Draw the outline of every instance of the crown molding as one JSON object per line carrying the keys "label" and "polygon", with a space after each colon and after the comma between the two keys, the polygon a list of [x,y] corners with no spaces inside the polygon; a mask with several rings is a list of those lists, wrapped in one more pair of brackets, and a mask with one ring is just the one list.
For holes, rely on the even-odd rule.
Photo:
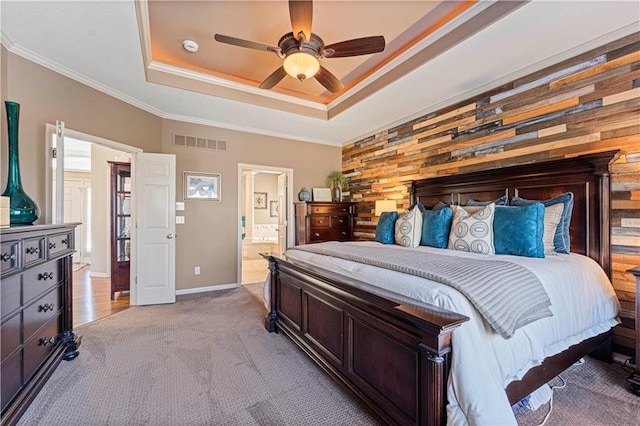
{"label": "crown molding", "polygon": [[227,123],[173,114],[164,114],[160,117],[164,119],[179,121],[188,123],[208,126],[255,134],[283,139],[334,146],[341,147],[343,144],[339,141],[294,136],[282,132],[268,131],[262,129],[258,129],[247,126],[238,125]]}
{"label": "crown molding", "polygon": [[159,116],[164,112],[148,104],[142,102],[134,98],[96,81],[48,59],[12,42],[4,32],[0,31],[2,44],[6,47],[9,52],[42,66],[64,76],[122,101],[152,114]]}

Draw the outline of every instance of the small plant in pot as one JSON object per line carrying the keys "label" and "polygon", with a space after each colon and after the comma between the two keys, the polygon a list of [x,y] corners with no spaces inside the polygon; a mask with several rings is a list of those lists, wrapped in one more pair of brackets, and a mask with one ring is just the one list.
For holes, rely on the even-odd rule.
{"label": "small plant in pot", "polygon": [[332,171],[327,177],[327,184],[332,190],[332,200],[337,202],[338,201],[342,201],[342,191],[348,189],[349,180],[343,173],[342,171]]}

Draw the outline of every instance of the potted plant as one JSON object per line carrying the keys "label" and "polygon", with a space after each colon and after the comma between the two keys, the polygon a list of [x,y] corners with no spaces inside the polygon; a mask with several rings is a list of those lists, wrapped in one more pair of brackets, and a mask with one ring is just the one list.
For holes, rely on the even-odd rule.
{"label": "potted plant", "polygon": [[328,186],[332,188],[332,199],[337,202],[342,200],[342,190],[347,190],[349,181],[347,177],[343,173],[342,171],[332,171],[327,177],[326,181]]}

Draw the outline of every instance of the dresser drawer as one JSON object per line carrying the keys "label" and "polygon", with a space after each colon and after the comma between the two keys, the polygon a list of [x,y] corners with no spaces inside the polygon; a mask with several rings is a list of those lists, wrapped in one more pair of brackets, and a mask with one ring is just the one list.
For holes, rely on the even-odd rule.
{"label": "dresser drawer", "polygon": [[63,276],[62,269],[62,260],[55,260],[47,263],[41,266],[33,268],[23,273],[23,303],[27,304],[34,298],[60,282]]}
{"label": "dresser drawer", "polygon": [[22,350],[21,350],[10,358],[3,361],[0,367],[0,377],[3,377],[0,381],[0,400],[1,410],[4,410],[12,399],[18,392],[22,385],[22,377],[20,373],[22,370]]}
{"label": "dresser drawer", "polygon": [[331,216],[331,228],[336,229],[346,229],[348,228],[349,216],[346,216],[343,215],[339,216]]}
{"label": "dresser drawer", "polygon": [[342,213],[346,215],[350,213],[350,205],[337,205],[314,205],[310,207],[309,214],[313,214]]}
{"label": "dresser drawer", "polygon": [[27,341],[23,348],[24,352],[24,369],[23,373],[24,377],[30,377],[40,366],[50,353],[54,351],[60,344],[60,336],[62,328],[62,316],[59,315],[54,318],[42,329],[35,334],[31,339]]}
{"label": "dresser drawer", "polygon": [[310,219],[310,227],[313,228],[326,228],[330,227],[331,221],[330,223],[331,220],[329,216],[311,216]]}
{"label": "dresser drawer", "polygon": [[14,275],[8,278],[3,278],[0,282],[0,316],[2,319],[21,306],[21,275]]}
{"label": "dresser drawer", "polygon": [[0,246],[0,267],[3,274],[20,268],[20,249],[21,241],[9,241],[7,242],[3,242]]}
{"label": "dresser drawer", "polygon": [[1,344],[0,353],[0,358],[4,359],[18,348],[21,343],[21,314],[18,313],[0,325],[0,340]]}
{"label": "dresser drawer", "polygon": [[24,340],[28,340],[41,326],[55,316],[60,311],[62,298],[62,286],[58,286],[38,300],[27,307],[23,309]]}
{"label": "dresser drawer", "polygon": [[65,233],[50,235],[48,238],[48,242],[49,256],[52,257],[57,254],[71,250],[74,248],[73,240],[74,234],[73,230]]}
{"label": "dresser drawer", "polygon": [[343,241],[347,240],[349,236],[347,230],[333,229],[311,229],[310,234],[310,242],[333,241]]}
{"label": "dresser drawer", "polygon": [[31,239],[25,239],[23,242],[23,247],[25,263],[25,267],[28,267],[40,261],[46,261],[46,246],[47,240],[45,236],[40,237]]}

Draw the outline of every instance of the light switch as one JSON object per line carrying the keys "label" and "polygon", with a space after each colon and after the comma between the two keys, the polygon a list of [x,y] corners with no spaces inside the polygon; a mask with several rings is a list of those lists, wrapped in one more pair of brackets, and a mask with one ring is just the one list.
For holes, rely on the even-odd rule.
{"label": "light switch", "polygon": [[185,203],[183,202],[176,202],[176,211],[184,211],[185,209]]}
{"label": "light switch", "polygon": [[185,217],[183,216],[176,216],[176,224],[184,224],[185,222]]}

